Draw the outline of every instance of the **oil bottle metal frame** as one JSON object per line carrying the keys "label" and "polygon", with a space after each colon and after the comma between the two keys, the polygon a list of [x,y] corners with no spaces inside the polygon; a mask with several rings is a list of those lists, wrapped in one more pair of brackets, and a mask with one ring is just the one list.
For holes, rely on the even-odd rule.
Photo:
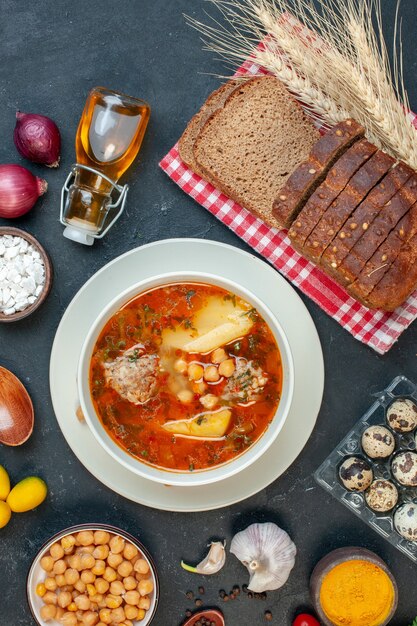
{"label": "oil bottle metal frame", "polygon": [[65,220],[64,213],[71,180],[76,176],[77,170],[82,169],[99,176],[106,180],[112,187],[110,194],[112,194],[115,189],[119,195],[115,201],[107,207],[109,211],[120,207],[119,211],[116,214],[100,233],[89,233],[89,235],[95,239],[100,239],[104,237],[110,229],[120,217],[124,210],[129,187],[127,184],[123,185],[119,185],[103,173],[91,167],[80,164],[74,164],[72,167],[70,172],[65,181],[61,191],[60,222],[63,226],[67,226],[70,224]]}

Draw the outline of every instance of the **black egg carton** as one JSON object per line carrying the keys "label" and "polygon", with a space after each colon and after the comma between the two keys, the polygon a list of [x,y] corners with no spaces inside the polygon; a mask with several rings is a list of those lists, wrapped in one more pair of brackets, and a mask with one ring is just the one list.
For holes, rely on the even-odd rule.
{"label": "black egg carton", "polygon": [[[381,392],[373,395],[377,399],[354,427],[326,459],[314,474],[315,481],[373,529],[417,564],[417,542],[408,541],[399,535],[394,527],[393,518],[395,511],[405,502],[412,501],[417,503],[417,488],[401,486],[394,478],[391,471],[391,461],[398,452],[416,450],[415,431],[403,434],[392,431],[387,424],[386,417],[387,408],[398,398],[409,398],[417,404],[417,385],[404,376],[398,376]],[[389,479],[397,486],[399,495],[398,503],[394,509],[387,513],[377,513],[368,507],[363,493],[347,491],[339,479],[339,467],[346,458],[354,455],[366,459],[372,468],[374,475],[374,479]],[[382,460],[371,459],[362,451],[361,440],[363,432],[371,425],[380,425],[385,426],[393,432],[396,440],[396,447],[390,458]]]}

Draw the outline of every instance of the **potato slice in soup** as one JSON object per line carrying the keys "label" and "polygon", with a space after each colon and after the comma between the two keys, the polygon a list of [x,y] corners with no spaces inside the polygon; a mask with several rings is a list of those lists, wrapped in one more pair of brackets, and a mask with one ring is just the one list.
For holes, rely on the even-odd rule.
{"label": "potato slice in soup", "polygon": [[206,333],[190,341],[183,346],[184,351],[190,353],[196,353],[203,354],[214,350],[247,334],[253,326],[253,322],[250,316],[246,313],[239,312],[228,316],[228,321],[219,325]]}
{"label": "potato slice in soup", "polygon": [[192,328],[185,328],[181,326],[177,326],[175,330],[169,328],[164,330],[162,334],[162,346],[164,350],[179,349],[183,350],[185,345],[219,327],[233,319],[240,316],[249,317],[244,314],[250,311],[250,305],[238,297],[231,296],[227,298],[216,296],[210,296],[202,307],[192,315]]}
{"label": "potato slice in soup", "polygon": [[198,415],[190,419],[182,420],[176,420],[168,422],[163,425],[164,429],[176,435],[188,436],[200,438],[218,438],[224,436],[229,426],[232,415],[230,409],[221,409],[215,412],[203,413]]}

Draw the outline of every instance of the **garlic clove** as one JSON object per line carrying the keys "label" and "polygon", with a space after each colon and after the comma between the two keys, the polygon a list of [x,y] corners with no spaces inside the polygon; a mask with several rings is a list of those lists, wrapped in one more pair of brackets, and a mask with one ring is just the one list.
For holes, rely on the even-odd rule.
{"label": "garlic clove", "polygon": [[212,542],[207,556],[195,567],[187,565],[181,560],[181,566],[187,571],[204,575],[211,575],[216,573],[221,570],[225,563],[226,557],[225,542]]}
{"label": "garlic clove", "polygon": [[261,524],[253,524],[243,531],[236,534],[231,543],[230,552],[236,556],[245,566],[248,570],[250,575],[249,590],[256,592],[261,592],[275,590],[283,586],[287,580],[295,562],[296,547],[286,532],[273,523],[265,523]]}

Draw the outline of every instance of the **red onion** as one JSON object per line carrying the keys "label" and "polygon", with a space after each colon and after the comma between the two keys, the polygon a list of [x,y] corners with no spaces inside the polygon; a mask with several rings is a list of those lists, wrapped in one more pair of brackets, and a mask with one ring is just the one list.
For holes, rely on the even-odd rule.
{"label": "red onion", "polygon": [[49,118],[43,115],[31,114],[27,114],[17,111],[16,116],[17,121],[14,131],[14,143],[19,153],[24,157],[34,162],[44,164],[50,167],[58,167],[60,158],[61,139],[59,130],[56,124]]}
{"label": "red onion", "polygon": [[19,165],[11,164],[0,165],[0,217],[7,218],[16,218],[28,212],[34,205],[39,196],[43,195],[47,189],[47,182],[44,180],[35,176],[25,168]]}

